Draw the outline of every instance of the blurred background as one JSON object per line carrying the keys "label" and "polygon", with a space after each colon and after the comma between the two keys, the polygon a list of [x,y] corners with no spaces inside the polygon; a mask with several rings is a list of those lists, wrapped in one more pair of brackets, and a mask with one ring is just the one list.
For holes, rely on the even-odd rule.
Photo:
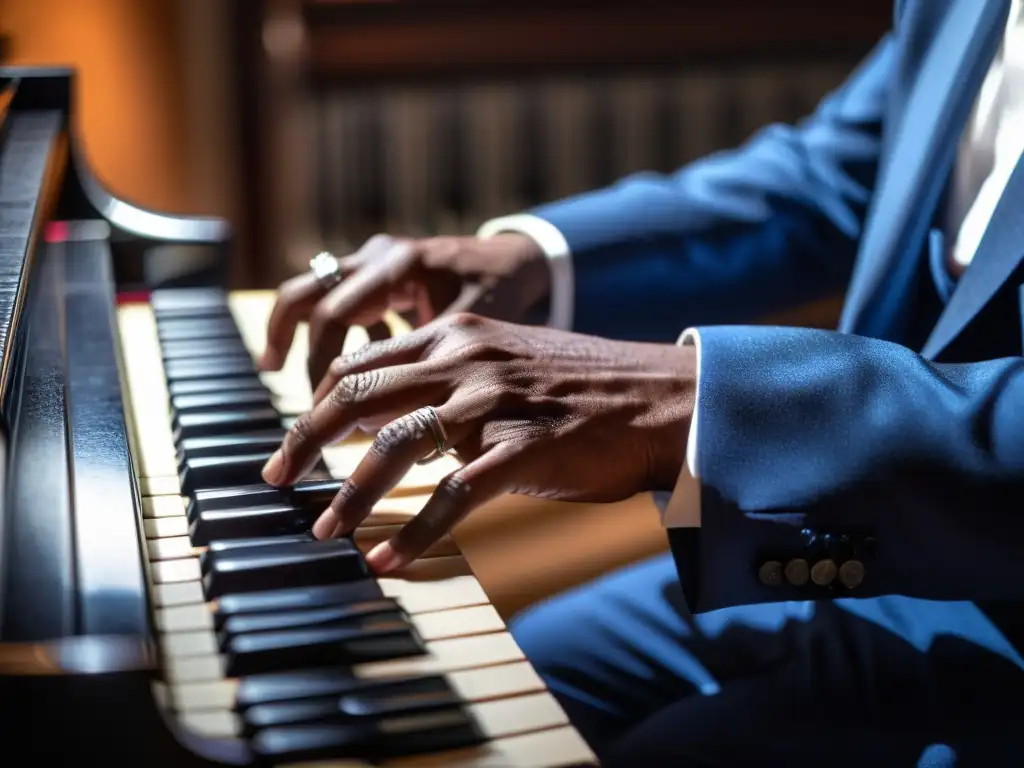
{"label": "blurred background", "polygon": [[[891,24],[893,0],[617,0],[62,0],[4,0],[0,6],[0,64],[71,64],[80,72],[76,123],[92,168],[116,194],[143,206],[169,212],[214,214],[230,219],[237,237],[230,278],[235,288],[268,288],[305,267],[311,255],[324,248],[342,252],[374,234],[470,233],[487,218],[598,186],[637,170],[667,171],[715,150],[734,146],[767,122],[797,120],[842,79]],[[595,509],[569,504],[555,516],[544,505],[506,501],[460,528],[460,540],[496,606],[506,614],[562,588],[665,547],[664,535],[647,499]],[[794,323],[830,325],[837,303],[806,310]]]}

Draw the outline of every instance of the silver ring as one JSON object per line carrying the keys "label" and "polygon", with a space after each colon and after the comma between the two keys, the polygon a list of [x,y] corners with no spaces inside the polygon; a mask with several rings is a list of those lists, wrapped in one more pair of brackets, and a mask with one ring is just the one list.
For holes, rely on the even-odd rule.
{"label": "silver ring", "polygon": [[429,405],[419,409],[414,413],[417,419],[426,423],[432,434],[435,444],[433,451],[425,457],[417,461],[418,466],[428,464],[444,456],[447,451],[447,436],[442,423],[435,409]]}
{"label": "silver ring", "polygon": [[324,251],[319,253],[309,261],[309,266],[310,270],[315,277],[319,285],[325,290],[330,290],[340,283],[342,278],[338,259],[328,252]]}

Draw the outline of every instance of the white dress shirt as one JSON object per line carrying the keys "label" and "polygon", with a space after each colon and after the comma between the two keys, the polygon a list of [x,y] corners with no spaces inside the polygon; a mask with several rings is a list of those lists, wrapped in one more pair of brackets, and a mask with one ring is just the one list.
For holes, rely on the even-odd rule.
{"label": "white dress shirt", "polygon": [[[1003,41],[983,84],[963,134],[953,174],[947,224],[950,243],[949,268],[956,276],[966,269],[974,255],[996,206],[1024,149],[1024,0],[1013,0]],[[571,331],[573,321],[574,291],[571,253],[567,242],[559,230],[547,221],[528,214],[518,214],[487,221],[478,232],[479,237],[489,237],[502,232],[518,232],[533,238],[547,255],[551,269],[551,289],[549,326]],[[696,345],[698,378],[695,408],[687,440],[687,458],[663,515],[665,525],[671,527],[700,527],[700,502],[697,441],[700,357],[700,338],[696,331],[688,329],[679,337],[679,343]]]}

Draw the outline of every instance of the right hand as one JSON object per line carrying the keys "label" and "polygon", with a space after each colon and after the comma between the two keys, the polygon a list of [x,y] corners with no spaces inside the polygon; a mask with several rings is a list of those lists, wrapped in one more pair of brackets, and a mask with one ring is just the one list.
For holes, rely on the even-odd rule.
{"label": "right hand", "polygon": [[339,259],[343,280],[331,290],[325,291],[311,273],[304,273],[280,285],[267,330],[267,346],[259,362],[261,370],[280,370],[291,346],[298,322],[309,321],[309,350],[308,371],[311,384],[315,389],[333,359],[341,353],[350,325],[366,326],[372,339],[379,340],[390,335],[381,319],[386,310],[413,314],[415,325],[424,325],[436,317],[464,311],[511,322],[522,322],[532,307],[550,295],[550,276],[543,251],[526,235],[508,233],[485,239],[465,236],[419,239],[399,239],[381,234],[370,239],[357,252]]}

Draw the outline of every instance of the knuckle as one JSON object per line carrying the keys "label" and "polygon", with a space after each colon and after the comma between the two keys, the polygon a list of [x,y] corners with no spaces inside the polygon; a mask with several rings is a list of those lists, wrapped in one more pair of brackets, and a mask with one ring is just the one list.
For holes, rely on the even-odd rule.
{"label": "knuckle", "polygon": [[331,391],[331,403],[338,406],[352,405],[361,401],[378,389],[383,379],[383,374],[379,369],[343,376],[336,387]]}
{"label": "knuckle", "polygon": [[312,417],[309,412],[298,417],[292,426],[289,432],[289,443],[293,448],[302,447],[308,444],[312,436],[313,430]]}
{"label": "knuckle", "polygon": [[483,317],[474,313],[465,311],[454,313],[447,317],[446,325],[451,328],[458,330],[467,330],[479,327],[486,321]]}
{"label": "knuckle", "polygon": [[454,473],[447,476],[441,480],[437,487],[436,492],[452,504],[459,504],[469,500],[472,490],[471,484],[459,473]]}
{"label": "knuckle", "polygon": [[403,446],[417,441],[425,434],[427,427],[415,412],[391,421],[379,430],[369,450],[378,456],[387,456]]}
{"label": "knuckle", "polygon": [[350,505],[360,503],[362,495],[362,490],[351,478],[347,478],[343,483],[335,496],[332,500],[330,506],[338,513]]}

